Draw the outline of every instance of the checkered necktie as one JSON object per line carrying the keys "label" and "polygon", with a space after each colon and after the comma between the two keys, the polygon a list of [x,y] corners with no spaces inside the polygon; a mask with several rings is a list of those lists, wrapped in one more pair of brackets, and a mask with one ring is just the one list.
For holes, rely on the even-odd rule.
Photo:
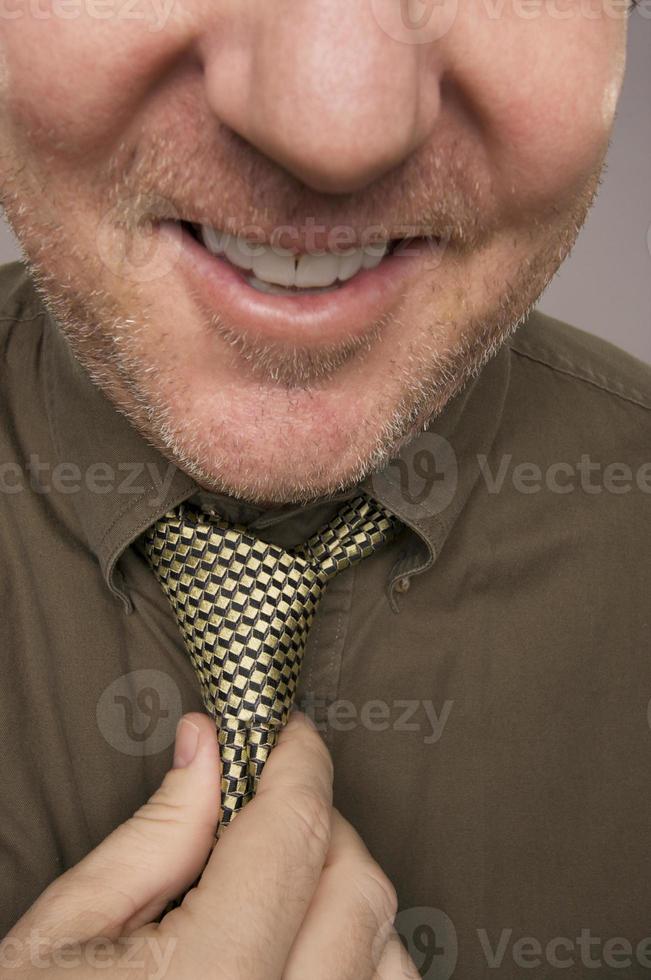
{"label": "checkered necktie", "polygon": [[264,765],[293,704],[309,628],[326,585],[334,575],[369,555],[395,535],[401,522],[362,495],[344,507],[331,523],[292,552],[256,539],[244,527],[232,525],[185,502],[149,528],[143,537],[145,554],[176,614],[192,663],[200,679],[204,704],[216,721],[222,764],[222,828],[254,796]]}

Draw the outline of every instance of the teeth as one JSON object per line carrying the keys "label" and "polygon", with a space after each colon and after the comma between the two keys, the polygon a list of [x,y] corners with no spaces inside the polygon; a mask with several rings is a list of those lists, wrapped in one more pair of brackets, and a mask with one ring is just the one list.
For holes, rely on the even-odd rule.
{"label": "teeth", "polygon": [[224,232],[220,232],[208,226],[201,226],[201,237],[205,246],[212,254],[225,256],[231,263],[244,271],[251,272],[250,284],[263,291],[275,291],[265,290],[264,286],[283,287],[278,291],[295,289],[318,291],[333,287],[336,283],[351,280],[361,269],[374,269],[380,264],[389,249],[386,242],[370,244],[361,249],[351,249],[344,256],[329,252],[318,255],[302,255],[298,257],[289,250],[251,243]]}
{"label": "teeth", "polygon": [[373,269],[379,266],[386,254],[388,249],[388,243],[382,243],[369,246],[365,249],[363,260],[363,269]]}
{"label": "teeth", "polygon": [[[261,280],[252,275],[248,280],[248,284],[260,292],[276,295],[289,296],[297,296],[297,290],[282,287]],[[304,289],[300,291],[300,295],[313,295],[330,292],[336,289],[336,285],[324,288]]]}
{"label": "teeth", "polygon": [[258,279],[271,284],[282,286],[287,288],[295,285],[296,275],[296,263],[294,253],[285,250],[264,248],[261,255],[253,260],[253,273]]}
{"label": "teeth", "polygon": [[358,273],[362,267],[365,254],[362,250],[357,249],[349,255],[340,257],[339,272],[339,277],[341,281],[346,281]]}
{"label": "teeth", "polygon": [[254,255],[255,247],[248,245],[245,241],[233,236],[225,235],[224,238],[225,242],[223,251],[229,261],[238,267],[246,271],[252,271],[255,259]]}
{"label": "teeth", "polygon": [[209,226],[201,226],[201,234],[203,242],[207,249],[214,254],[224,254],[226,240],[231,237],[224,233],[221,233]]}
{"label": "teeth", "polygon": [[299,260],[296,273],[296,286],[302,288],[323,288],[334,284],[339,276],[340,257],[332,253],[326,253],[322,255],[302,255]]}

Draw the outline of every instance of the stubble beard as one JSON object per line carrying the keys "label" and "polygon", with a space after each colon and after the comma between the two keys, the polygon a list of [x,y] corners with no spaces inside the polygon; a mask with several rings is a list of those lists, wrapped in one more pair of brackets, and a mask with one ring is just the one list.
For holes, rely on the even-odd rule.
{"label": "stubble beard", "polygon": [[[239,482],[223,478],[234,466],[219,455],[221,419],[213,428],[175,408],[183,401],[183,383],[172,373],[154,372],[138,340],[153,329],[152,313],[146,311],[136,318],[117,312],[113,298],[98,291],[73,295],[71,289],[61,290],[59,279],[33,263],[29,267],[45,304],[75,356],[95,384],[150,444],[205,489],[261,505],[301,504],[345,490],[384,467],[410,441],[433,424],[450,401],[483,370],[525,318],[555,269],[550,269],[548,254],[527,265],[519,283],[509,287],[496,309],[467,323],[453,345],[444,346],[443,337],[434,331],[428,344],[413,345],[399,373],[399,399],[378,406],[376,417],[365,422],[375,433],[372,444],[356,457],[345,473],[333,476],[331,464],[315,464],[310,475],[297,482],[292,459],[288,459],[287,476],[271,485],[265,475]],[[233,348],[259,382],[286,391],[289,405],[293,391],[307,392],[324,384],[352,360],[363,362],[383,330],[401,328],[395,316],[378,321],[363,340],[320,352],[249,343],[240,333],[214,316],[209,328]],[[556,245],[550,251],[558,256]]]}
{"label": "stubble beard", "polygon": [[[156,314],[137,298],[117,297],[93,283],[102,282],[101,268],[94,269],[92,258],[74,260],[75,244],[70,232],[56,222],[45,225],[32,217],[39,213],[38,202],[29,208],[30,189],[20,185],[20,177],[3,180],[3,204],[22,245],[33,278],[45,304],[81,365],[117,408],[149,443],[206,489],[265,504],[302,503],[351,487],[388,463],[417,434],[430,426],[452,399],[479,373],[519,326],[570,251],[593,202],[603,164],[602,160],[561,224],[541,238],[542,246],[523,263],[491,308],[476,312],[448,333],[434,329],[411,345],[398,370],[397,396],[377,403],[374,417],[365,419],[366,444],[349,462],[345,472],[334,472],[328,461],[314,463],[310,472],[297,478],[290,458],[285,471],[271,482],[265,473],[230,479],[225,475],[239,470],[219,452],[223,419],[211,426],[178,410],[183,401],[183,382],[172,371],[162,372],[151,365],[142,337],[155,336]],[[243,333],[214,315],[209,328],[258,382],[286,392],[289,406],[292,392],[318,389],[353,362],[364,363],[383,331],[401,326],[393,316],[377,322],[364,338],[318,352],[250,342]]]}

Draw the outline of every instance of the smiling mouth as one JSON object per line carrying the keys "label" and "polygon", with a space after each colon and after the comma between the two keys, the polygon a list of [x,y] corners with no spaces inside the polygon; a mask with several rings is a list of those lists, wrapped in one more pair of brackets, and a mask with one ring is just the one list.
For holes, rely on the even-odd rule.
{"label": "smiling mouth", "polygon": [[306,253],[233,235],[204,224],[181,223],[185,230],[212,255],[218,257],[236,270],[248,286],[260,293],[289,297],[298,297],[336,292],[365,272],[379,268],[391,257],[413,257],[439,244],[436,238],[399,238],[370,242],[362,246],[331,250],[325,249]]}
{"label": "smiling mouth", "polygon": [[372,338],[384,334],[423,277],[439,267],[446,243],[424,237],[381,239],[378,225],[375,239],[370,241],[371,229],[353,239],[348,225],[345,248],[335,234],[327,228],[292,230],[284,238],[288,225],[269,230],[255,226],[253,233],[243,230],[237,235],[186,219],[166,219],[156,224],[157,234],[167,241],[189,301],[199,306],[213,337],[215,330],[232,348],[235,340],[245,342],[250,349],[302,350],[312,354],[370,344]]}

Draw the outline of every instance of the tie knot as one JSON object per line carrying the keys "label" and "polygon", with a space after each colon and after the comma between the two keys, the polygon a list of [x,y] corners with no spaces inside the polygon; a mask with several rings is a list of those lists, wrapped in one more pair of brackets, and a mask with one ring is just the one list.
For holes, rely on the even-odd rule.
{"label": "tie knot", "polygon": [[144,534],[144,552],[175,612],[192,661],[201,680],[206,706],[215,716],[234,715],[247,721],[259,717],[271,722],[283,722],[289,710],[310,625],[327,581],[350,565],[371,555],[397,531],[400,522],[369,500],[360,496],[342,509],[333,521],[293,552],[259,540],[241,526],[233,526],[185,503],[159,520]]}
{"label": "tie knot", "polygon": [[262,589],[271,584],[274,575],[286,576],[290,584],[298,585],[301,578],[311,581],[315,578],[324,583],[341,571],[370,555],[393,537],[401,525],[398,519],[366,497],[360,496],[344,507],[333,520],[309,538],[305,543],[290,551],[258,539],[243,526],[231,524],[188,503],[167,514],[148,529],[144,536],[145,552],[148,560],[159,576],[193,575],[200,586],[207,583],[215,563],[228,568],[232,577],[243,576],[247,588],[254,578]]}
{"label": "tie knot", "polygon": [[235,813],[255,790],[264,763],[294,701],[302,659],[313,617],[328,580],[354,563],[367,557],[394,535],[400,526],[398,520],[363,496],[344,506],[335,519],[293,552],[261,541],[241,526],[233,526],[187,503],[165,515],[145,532],[143,540],[145,554],[173,608],[201,686],[205,706],[217,721],[223,768],[224,814]]}

